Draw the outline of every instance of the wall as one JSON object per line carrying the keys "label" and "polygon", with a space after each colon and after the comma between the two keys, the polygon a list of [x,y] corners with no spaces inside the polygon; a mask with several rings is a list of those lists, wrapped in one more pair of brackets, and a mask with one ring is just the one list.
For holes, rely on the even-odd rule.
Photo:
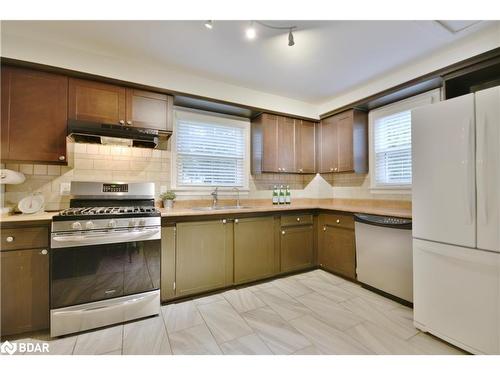
{"label": "wall", "polygon": [[[69,207],[69,195],[61,194],[61,183],[67,183],[73,181],[99,181],[142,182],[147,181],[155,183],[157,200],[162,189],[170,189],[171,175],[171,152],[147,149],[116,146],[74,143],[68,141],[67,148],[68,166],[45,165],[39,164],[6,164],[5,168],[23,172],[27,178],[23,184],[15,185],[6,185],[3,196],[6,207],[14,207],[24,197],[33,192],[40,192],[45,196],[46,210],[59,210]],[[312,175],[296,175],[264,174],[257,176],[250,176],[250,191],[246,194],[242,194],[242,198],[265,199],[271,199],[273,185],[289,185],[292,190],[292,198],[331,198],[331,187],[321,177]],[[188,196],[184,195],[177,199],[211,199],[209,193],[205,195]]]}

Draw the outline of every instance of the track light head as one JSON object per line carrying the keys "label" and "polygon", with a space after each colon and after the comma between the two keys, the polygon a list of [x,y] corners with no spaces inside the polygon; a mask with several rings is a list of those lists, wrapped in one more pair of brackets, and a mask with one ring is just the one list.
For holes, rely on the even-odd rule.
{"label": "track light head", "polygon": [[288,35],[288,46],[294,46],[295,42],[294,43],[294,38],[291,28]]}
{"label": "track light head", "polygon": [[250,26],[246,29],[245,34],[247,38],[251,40],[255,39],[256,35],[256,30],[254,26],[253,22],[251,22]]}
{"label": "track light head", "polygon": [[212,29],[213,27],[213,21],[211,20],[207,20],[204,24],[207,29]]}

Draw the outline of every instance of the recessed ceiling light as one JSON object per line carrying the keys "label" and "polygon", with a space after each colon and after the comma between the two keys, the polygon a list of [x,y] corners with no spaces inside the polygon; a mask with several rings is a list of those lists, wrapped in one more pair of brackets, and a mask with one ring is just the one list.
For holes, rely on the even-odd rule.
{"label": "recessed ceiling light", "polygon": [[204,25],[205,25],[206,28],[211,29],[213,28],[213,21],[211,20],[207,20],[209,21],[206,21]]}

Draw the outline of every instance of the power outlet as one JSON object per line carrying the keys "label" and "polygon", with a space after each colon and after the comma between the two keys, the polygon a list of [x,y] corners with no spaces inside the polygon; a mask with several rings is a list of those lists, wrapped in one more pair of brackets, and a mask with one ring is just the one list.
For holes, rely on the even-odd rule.
{"label": "power outlet", "polygon": [[71,184],[68,182],[62,182],[60,185],[60,195],[70,195],[70,190]]}

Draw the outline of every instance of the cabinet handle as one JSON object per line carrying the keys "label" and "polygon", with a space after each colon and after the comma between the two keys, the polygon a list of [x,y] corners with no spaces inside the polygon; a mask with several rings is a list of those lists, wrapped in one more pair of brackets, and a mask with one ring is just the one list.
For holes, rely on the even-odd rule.
{"label": "cabinet handle", "polygon": [[285,236],[285,231],[284,230],[281,232],[283,236],[284,234]]}
{"label": "cabinet handle", "polygon": [[124,120],[120,120],[119,123],[119,124],[124,125],[125,123],[125,121]]}
{"label": "cabinet handle", "polygon": [[278,168],[278,171],[281,171],[281,168]]}
{"label": "cabinet handle", "polygon": [[65,156],[64,155],[60,155],[62,156],[58,156],[60,157],[58,158],[60,161],[64,161],[65,160]]}
{"label": "cabinet handle", "polygon": [[282,171],[285,172],[287,170],[284,168],[282,168]]}
{"label": "cabinet handle", "polygon": [[301,169],[300,167],[299,172],[302,173],[303,171],[302,167]]}
{"label": "cabinet handle", "polygon": [[334,168],[334,171],[337,171],[338,169],[339,168]]}
{"label": "cabinet handle", "polygon": [[40,254],[43,255],[47,255],[48,254],[48,250],[44,249],[40,251]]}
{"label": "cabinet handle", "polygon": [[237,219],[235,219],[234,222],[236,224],[238,224],[239,220]]}
{"label": "cabinet handle", "polygon": [[336,223],[339,224],[340,222],[339,218],[338,220],[337,218]]}
{"label": "cabinet handle", "polygon": [[327,229],[325,225],[323,228],[323,231],[326,231]]}
{"label": "cabinet handle", "polygon": [[225,219],[223,219],[222,222],[224,224],[226,224],[227,220]]}
{"label": "cabinet handle", "polygon": [[300,217],[297,217],[296,221],[297,219],[297,222],[300,222]]}
{"label": "cabinet handle", "polygon": [[333,170],[334,172],[334,168],[330,168],[331,173]]}
{"label": "cabinet handle", "polygon": [[132,125],[132,121],[128,120],[127,123],[127,125]]}
{"label": "cabinet handle", "polygon": [[13,236],[9,236],[5,239],[7,240],[5,241],[10,243],[14,241],[14,237]]}

